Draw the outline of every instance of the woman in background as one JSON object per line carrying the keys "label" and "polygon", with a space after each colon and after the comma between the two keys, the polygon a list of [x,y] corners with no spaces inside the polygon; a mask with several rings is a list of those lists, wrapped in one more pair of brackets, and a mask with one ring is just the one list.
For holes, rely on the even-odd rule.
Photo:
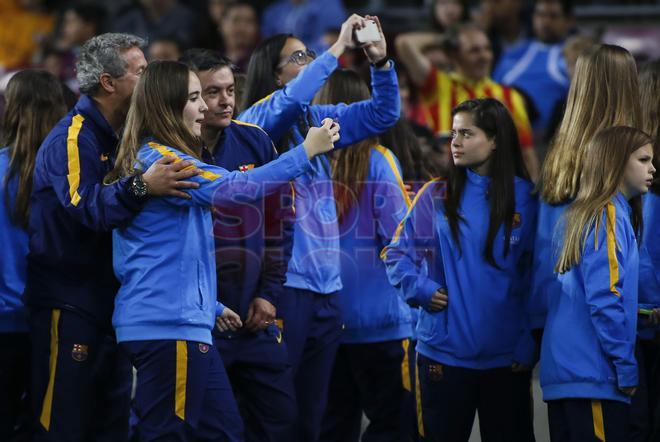
{"label": "woman in background", "polygon": [[21,400],[27,389],[30,366],[29,360],[30,348],[27,313],[21,298],[25,287],[28,246],[27,228],[33,173],[37,150],[52,128],[67,111],[60,82],[51,74],[45,71],[25,70],[14,75],[9,82],[5,92],[6,106],[2,131],[3,138],[0,150],[0,245],[0,350],[3,356],[0,368],[0,440],[12,440],[17,425],[27,423],[24,411],[27,407]]}

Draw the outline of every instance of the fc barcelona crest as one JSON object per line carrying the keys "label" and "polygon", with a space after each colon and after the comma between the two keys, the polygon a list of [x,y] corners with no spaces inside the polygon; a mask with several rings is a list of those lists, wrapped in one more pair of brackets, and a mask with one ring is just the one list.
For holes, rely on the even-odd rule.
{"label": "fc barcelona crest", "polygon": [[238,167],[239,171],[244,173],[247,172],[255,167],[255,165],[253,164],[243,164],[245,165],[241,165]]}
{"label": "fc barcelona crest", "polygon": [[521,218],[521,214],[517,212],[515,212],[513,216],[512,224],[512,228],[515,229],[521,226],[522,219]]}
{"label": "fc barcelona crest", "polygon": [[88,346],[86,345],[78,344],[74,344],[73,346],[72,353],[72,357],[75,361],[82,362],[88,359]]}

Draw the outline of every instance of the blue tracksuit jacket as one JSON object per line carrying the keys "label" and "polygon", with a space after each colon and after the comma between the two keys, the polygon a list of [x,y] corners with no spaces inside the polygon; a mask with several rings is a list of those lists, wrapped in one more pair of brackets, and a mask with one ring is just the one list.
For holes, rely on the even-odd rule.
{"label": "blue tracksuit jacket", "polygon": [[604,210],[603,221],[596,232],[594,228],[588,234],[580,263],[559,277],[562,287],[557,300],[550,303],[542,344],[541,361],[541,383],[544,400],[571,398],[605,399],[629,402],[630,398],[620,392],[617,388],[637,386],[638,380],[637,365],[634,355],[637,322],[639,257],[636,238],[630,220],[630,207],[623,194],[616,194]]}
{"label": "blue tracksuit jacket", "polygon": [[560,248],[559,239],[557,232],[558,221],[570,204],[550,205],[541,200],[539,206],[536,235],[535,236],[531,293],[529,302],[530,328],[535,329],[540,329],[544,327],[548,309],[547,304],[551,299],[555,299],[562,287],[554,270],[557,261]]}
{"label": "blue tracksuit jacket", "polygon": [[[283,88],[259,101],[239,115],[238,120],[258,124],[275,140],[279,140],[294,127],[294,136],[290,146],[302,143],[305,134],[301,134],[296,125],[300,117],[305,116],[316,126],[325,118],[336,118],[341,126],[341,138],[336,147],[347,146],[383,132],[395,124],[400,114],[400,102],[395,68],[383,71],[372,69],[372,99],[351,104],[325,105],[310,105],[311,101],[337,65],[337,59],[327,51],[315,60]],[[327,156],[317,156],[312,161],[312,170],[295,180],[295,196],[296,218],[292,256],[288,266],[286,286],[309,290],[322,294],[334,293],[342,287],[339,258],[339,236],[329,163]]]}
{"label": "blue tracksuit jacket", "polygon": [[347,212],[340,223],[341,265],[341,273],[343,285],[340,295],[343,322],[345,327],[342,336],[342,343],[367,343],[409,338],[412,334],[412,325],[411,309],[398,294],[397,290],[388,283],[384,262],[378,258],[380,250],[390,242],[398,225],[405,215],[410,203],[402,181],[400,167],[396,158],[391,151],[382,146],[375,146],[371,151],[368,175],[354,206]]}
{"label": "blue tracksuit jacket", "polygon": [[234,204],[233,195],[258,183],[264,184],[252,196],[257,199],[278,189],[282,183],[308,170],[310,165],[302,145],[263,167],[244,173],[239,171],[229,172],[222,168],[205,164],[170,147],[151,141],[140,147],[138,158],[144,169],[163,156],[175,156],[182,160],[192,160],[203,172],[192,179],[200,184],[200,188],[188,190],[192,200],[171,197],[150,199],[131,224],[113,231],[113,258],[114,268],[121,285],[116,297],[113,322],[119,342],[141,340],[188,340],[211,344],[211,334],[215,316],[221,313],[223,306],[217,300],[216,273],[211,207]]}
{"label": "blue tracksuit jacket", "polygon": [[[28,331],[27,317],[22,298],[25,285],[28,248],[28,236],[24,229],[12,222],[10,212],[13,208],[18,186],[18,177],[14,177],[6,183],[5,178],[9,167],[10,153],[8,148],[0,148],[0,240],[2,247],[0,251],[0,333],[23,332]],[[6,194],[9,198],[7,205],[5,198]]]}
{"label": "blue tracksuit jacket", "polygon": [[[494,254],[500,269],[488,264],[484,256],[489,218],[489,207],[487,196],[491,180],[469,170],[459,212],[465,221],[460,224],[461,253],[456,246],[444,213],[445,183],[437,179],[426,184],[417,195],[410,211],[400,226],[392,242],[382,253],[391,283],[400,288],[402,296],[411,304],[421,306],[417,330],[418,339],[417,352],[444,364],[466,368],[481,369],[509,366],[515,361],[531,366],[535,359],[534,342],[530,332],[526,311],[537,209],[537,200],[532,194],[532,183],[515,177],[515,212],[508,255],[504,258],[504,231],[501,227],[493,245]],[[434,292],[440,288],[446,288],[449,298],[448,307],[439,312],[430,312],[426,309]],[[428,275],[423,272],[423,260],[428,263]]]}
{"label": "blue tracksuit jacket", "polygon": [[[213,211],[213,229],[217,267],[218,300],[236,312],[245,320],[250,302],[256,297],[264,298],[276,306],[283,289],[287,265],[291,252],[295,215],[292,204],[292,188],[290,182],[285,182],[278,192],[254,202],[250,194],[258,192],[259,188],[242,188],[240,193],[248,193],[247,198],[234,194],[235,204],[219,206]],[[234,120],[222,133],[212,153],[204,150],[203,159],[206,163],[216,165],[228,170],[246,172],[277,159],[278,155],[268,135],[256,126]]]}
{"label": "blue tracksuit jacket", "polygon": [[116,134],[90,97],[82,96],[72,111],[60,120],[42,143],[36,158],[28,233],[30,238],[25,300],[28,305],[70,309],[86,316],[109,328],[114,299],[118,286],[112,268],[111,229],[130,221],[141,208],[141,204],[128,191],[127,180],[121,180],[109,186],[103,185],[103,178],[113,168],[118,139]]}
{"label": "blue tracksuit jacket", "polygon": [[[639,251],[640,266],[639,271],[639,297],[640,307],[651,309],[660,307],[660,231],[658,227],[660,224],[660,195],[650,192],[644,196],[643,211],[644,226],[643,237]],[[657,328],[652,326],[646,321],[642,320],[639,325],[639,337],[643,339],[652,339],[655,335]]]}

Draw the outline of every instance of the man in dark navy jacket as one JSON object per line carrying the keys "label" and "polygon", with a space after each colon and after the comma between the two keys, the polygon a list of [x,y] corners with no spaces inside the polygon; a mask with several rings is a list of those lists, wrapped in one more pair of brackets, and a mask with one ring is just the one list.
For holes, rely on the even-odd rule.
{"label": "man in dark navy jacket", "polygon": [[57,124],[43,142],[36,158],[29,224],[29,250],[25,300],[30,312],[30,328],[32,343],[32,379],[33,409],[37,422],[35,440],[58,441],[127,440],[131,377],[131,365],[119,354],[111,324],[114,297],[118,288],[112,266],[111,229],[130,221],[141,208],[148,195],[186,195],[176,189],[197,186],[182,180],[197,172],[183,170],[189,163],[172,164],[167,160],[154,165],[142,175],[105,185],[102,180],[114,165],[119,132],[125,120],[133,90],[147,63],[140,48],[144,40],[128,34],[103,34],[89,40],[83,47],[77,63],[77,75],[82,96],[72,111]]}
{"label": "man in dark navy jacket", "polygon": [[[282,184],[281,191],[258,202],[249,204],[244,203],[241,195],[236,195],[234,204],[229,207],[217,207],[214,211],[214,228],[218,274],[218,297],[221,302],[238,313],[245,325],[238,333],[216,330],[214,340],[225,365],[245,421],[247,441],[284,441],[296,415],[296,408],[292,374],[276,313],[278,299],[282,293],[286,270],[291,253],[294,215],[293,206],[293,188],[288,182]],[[259,126],[232,120],[235,104],[233,71],[229,60],[211,51],[200,49],[186,51],[182,60],[198,73],[202,86],[202,95],[208,107],[202,127],[202,134],[206,147],[203,160],[231,170],[247,171],[265,164],[277,158],[277,153],[269,136]],[[257,189],[245,188],[243,192],[246,196]]]}

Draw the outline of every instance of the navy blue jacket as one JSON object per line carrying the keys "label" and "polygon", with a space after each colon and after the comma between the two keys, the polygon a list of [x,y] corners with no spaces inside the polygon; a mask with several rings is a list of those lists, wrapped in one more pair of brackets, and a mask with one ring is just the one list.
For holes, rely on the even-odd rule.
{"label": "navy blue jacket", "polygon": [[41,145],[36,160],[29,223],[29,249],[25,301],[30,306],[54,307],[74,310],[109,327],[114,299],[118,286],[112,267],[112,247],[110,230],[131,220],[141,208],[141,204],[129,194],[125,179],[108,186],[102,184],[104,176],[113,168],[118,139],[116,134],[90,97],[82,96],[72,111],[60,120]]}
{"label": "navy blue jacket", "polygon": [[[235,194],[235,204],[214,207],[213,226],[217,268],[218,298],[223,304],[238,313],[245,320],[250,302],[256,297],[264,298],[276,306],[282,291],[293,241],[293,224],[295,220],[292,196],[292,185],[286,181],[279,192],[252,203],[253,198],[244,198]],[[268,163],[279,157],[269,136],[258,126],[234,120],[222,133],[212,153],[204,151],[203,159],[206,163],[216,165],[230,171],[238,170],[244,172]],[[251,189],[245,188],[242,192],[249,193]]]}

